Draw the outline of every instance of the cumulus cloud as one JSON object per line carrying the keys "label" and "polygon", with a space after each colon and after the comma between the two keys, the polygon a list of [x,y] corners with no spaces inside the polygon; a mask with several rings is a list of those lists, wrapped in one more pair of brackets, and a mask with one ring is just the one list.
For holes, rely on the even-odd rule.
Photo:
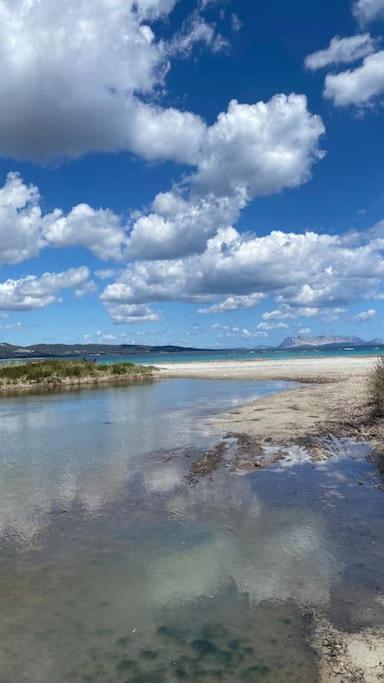
{"label": "cumulus cloud", "polygon": [[7,177],[5,184],[0,190],[0,263],[15,264],[37,255],[43,244],[41,233],[41,210],[39,206],[39,191],[34,185],[25,185],[16,173],[10,173]]}
{"label": "cumulus cloud", "polygon": [[18,263],[36,256],[43,248],[50,247],[84,246],[102,260],[121,260],[125,257],[128,235],[128,227],[123,224],[120,218],[110,211],[101,209],[96,210],[84,203],[75,207],[67,214],[58,209],[44,215],[42,211],[39,190],[33,185],[27,185],[17,173],[10,173],[7,177],[4,186],[0,188],[0,263],[9,264]]}
{"label": "cumulus cloud", "polygon": [[11,206],[9,220],[16,214],[21,229],[15,231],[3,259],[6,263],[20,261],[38,253],[43,246],[84,246],[101,259],[170,259],[204,251],[208,238],[236,222],[243,207],[253,198],[296,187],[309,180],[313,163],[320,158],[319,139],[325,130],[321,118],[310,113],[305,96],[279,94],[267,102],[241,104],[234,100],[211,127],[197,114],[159,106],[156,89],[163,85],[171,57],[188,53],[197,42],[217,50],[225,46],[214,25],[201,16],[202,6],[191,14],[178,33],[167,42],[156,38],[153,21],[169,16],[177,0],[95,0],[92,4],[70,0],[64,5],[58,0],[0,0],[0,95],[7,105],[0,110],[0,154],[18,159],[47,160],[65,156],[75,157],[88,152],[128,150],[148,160],[170,159],[191,166],[191,171],[183,186],[157,196],[149,212],[128,223],[111,211],[80,204],[65,214],[60,208],[43,217],[35,187],[26,188],[19,178],[9,179],[23,194],[23,206]]}
{"label": "cumulus cloud", "polygon": [[310,54],[305,60],[305,65],[307,69],[314,70],[320,69],[331,65],[349,63],[362,58],[374,52],[376,43],[372,38],[369,33],[365,33],[348,37],[336,36],[332,39],[328,48]]}
{"label": "cumulus cloud", "polygon": [[332,100],[336,106],[341,107],[352,105],[363,106],[368,104],[375,98],[384,92],[384,49],[365,58],[363,64],[355,69],[344,71],[337,74],[327,74],[325,81],[325,88],[324,93],[325,97]]}
{"label": "cumulus cloud", "polygon": [[130,258],[155,259],[173,258],[204,250],[208,237],[212,236],[220,229],[227,228],[236,221],[242,208],[255,197],[278,193],[284,189],[297,187],[309,179],[314,162],[324,156],[319,147],[319,140],[324,131],[322,120],[308,111],[306,97],[293,94],[288,96],[281,94],[266,102],[259,102],[254,105],[242,105],[235,101],[231,101],[227,112],[220,114],[216,122],[205,131],[196,164],[196,171],[190,175],[187,191],[175,190],[158,195],[153,202],[151,213],[142,216],[135,222],[129,239],[127,252]]}
{"label": "cumulus cloud", "polygon": [[254,330],[249,330],[248,328],[232,327],[227,325],[215,324],[210,327],[217,333],[217,338],[221,338],[225,337],[234,338],[246,339],[263,337],[263,338],[268,336],[268,333],[266,331]]}
{"label": "cumulus cloud", "polygon": [[152,322],[161,320],[161,315],[150,308],[150,306],[142,304],[125,304],[111,305],[108,300],[108,296],[103,295],[101,298],[106,302],[107,309],[112,319],[115,324],[133,324],[139,322]]}
{"label": "cumulus cloud", "polygon": [[265,295],[261,293],[251,293],[253,294],[238,296],[230,296],[221,302],[198,310],[199,314],[221,313],[247,308],[252,308],[258,305]]}
{"label": "cumulus cloud", "polygon": [[[208,239],[221,229],[226,229],[238,220],[241,211],[251,199],[257,196],[271,194],[300,185],[309,179],[313,163],[322,156],[319,147],[319,139],[324,131],[322,120],[308,111],[306,97],[295,95],[277,95],[268,102],[259,102],[255,105],[241,105],[234,101],[212,126],[204,129],[200,147],[193,154],[196,171],[190,175],[186,188],[174,188],[155,197],[150,212],[141,215],[132,223],[106,209],[79,204],[66,214],[59,208],[48,214],[42,215],[38,190],[34,186],[27,187],[17,175],[11,173],[0,195],[0,257],[5,262],[15,262],[36,255],[43,246],[57,247],[78,246],[86,247],[101,260],[148,259],[170,259],[204,251]],[[141,133],[147,143],[152,134],[156,139],[150,145],[152,151],[164,143],[164,137],[148,122]],[[167,127],[168,134],[176,146],[179,133],[177,123],[171,121]],[[184,157],[189,144],[189,138],[180,133]],[[136,135],[135,145],[140,144],[140,135]],[[8,239],[11,224],[16,226]]]}
{"label": "cumulus cloud", "polygon": [[240,191],[250,198],[276,193],[286,188],[295,188],[309,179],[313,162],[323,156],[319,149],[319,139],[325,130],[320,117],[313,115],[308,111],[306,96],[293,94],[289,95],[278,94],[267,102],[259,102],[253,105],[241,104],[234,100],[229,104],[227,112],[220,114],[216,122],[208,129],[194,181],[200,191],[211,192],[218,196],[228,196]]}
{"label": "cumulus cloud", "polygon": [[354,5],[354,13],[360,22],[364,24],[377,18],[384,15],[384,0],[355,0]]}
{"label": "cumulus cloud", "polygon": [[209,306],[222,304],[216,298],[245,297],[257,293],[273,295],[279,304],[279,314],[271,312],[265,321],[278,320],[278,316],[290,318],[297,309],[297,316],[311,317],[320,309],[325,313],[374,294],[384,275],[384,262],[382,256],[384,242],[375,235],[367,240],[365,236],[351,245],[348,238],[311,232],[300,234],[275,231],[266,236],[242,235],[232,228],[227,228],[209,240],[206,250],[202,254],[168,261],[146,262],[131,264],[117,281],[107,286],[102,295],[102,300],[115,304],[149,304],[153,302],[179,300],[198,302],[209,301]]}
{"label": "cumulus cloud", "polygon": [[96,210],[86,204],[80,204],[75,207],[67,214],[58,209],[45,216],[41,224],[41,232],[46,244],[53,247],[82,246],[93,252],[100,260],[121,260],[125,254],[127,236],[119,217],[111,211],[102,209]]}
{"label": "cumulus cloud", "polygon": [[288,329],[288,325],[286,323],[280,322],[262,322],[257,325],[257,329],[264,331],[274,330],[279,329]]}
{"label": "cumulus cloud", "polygon": [[2,65],[0,76],[0,97],[8,105],[0,110],[0,154],[14,158],[42,161],[64,156],[75,157],[88,152],[129,150],[148,159],[172,159],[189,163],[195,160],[205,126],[199,117],[189,113],[153,105],[139,98],[150,95],[162,83],[169,68],[168,45],[157,39],[149,22],[168,16],[177,0],[136,1],[132,0],[96,0],[92,3],[54,0],[0,0],[0,57]]}
{"label": "cumulus cloud", "polygon": [[292,308],[292,307],[286,304],[282,304],[278,309],[266,312],[262,316],[263,320],[267,321],[272,320],[288,319],[292,320],[299,317],[303,317],[308,318],[317,316],[319,312],[319,308],[303,307]]}
{"label": "cumulus cloud", "polygon": [[376,310],[374,309],[368,309],[370,310],[363,311],[357,315],[355,317],[356,320],[361,322],[365,322],[373,319],[376,315]]}
{"label": "cumulus cloud", "polygon": [[173,258],[204,251],[208,239],[220,228],[229,226],[239,218],[240,209],[245,205],[241,196],[216,198],[213,194],[202,197],[192,197],[185,199],[177,190],[158,194],[152,205],[152,211],[146,215],[142,215],[135,221],[128,239],[126,252],[128,257],[132,259],[160,259]]}
{"label": "cumulus cloud", "polygon": [[52,273],[48,272],[39,277],[30,275],[17,280],[9,279],[0,284],[0,310],[27,310],[44,308],[58,300],[58,294],[61,290],[65,289],[78,287],[84,284],[89,278],[89,270],[85,267],[73,268],[66,271],[58,273]]}

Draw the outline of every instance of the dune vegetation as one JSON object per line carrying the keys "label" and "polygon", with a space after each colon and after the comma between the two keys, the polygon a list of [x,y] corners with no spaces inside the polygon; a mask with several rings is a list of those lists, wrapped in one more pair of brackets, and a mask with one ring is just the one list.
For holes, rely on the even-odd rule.
{"label": "dune vegetation", "polygon": [[380,356],[377,360],[369,376],[369,398],[373,413],[377,416],[384,416],[384,356]]}
{"label": "dune vegetation", "polygon": [[0,368],[0,389],[47,387],[72,386],[76,385],[105,383],[124,380],[131,381],[141,381],[153,378],[157,370],[151,366],[141,366],[128,362],[109,364],[101,364],[85,360],[42,360],[10,365]]}

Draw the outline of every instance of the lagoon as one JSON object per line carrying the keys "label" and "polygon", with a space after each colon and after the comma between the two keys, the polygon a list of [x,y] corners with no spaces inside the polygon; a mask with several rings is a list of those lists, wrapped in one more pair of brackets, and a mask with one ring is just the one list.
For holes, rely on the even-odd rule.
{"label": "lagoon", "polygon": [[318,661],[310,644],[311,620],[319,610],[344,630],[384,624],[384,609],[377,601],[377,591],[383,580],[384,500],[377,468],[347,442],[334,459],[314,467],[312,462],[281,465],[243,476],[224,466],[191,484],[187,476],[191,463],[220,439],[209,416],[290,386],[280,382],[172,379],[153,384],[1,399],[0,412],[0,680],[34,683],[116,683],[233,682],[253,681],[305,683],[318,680]]}

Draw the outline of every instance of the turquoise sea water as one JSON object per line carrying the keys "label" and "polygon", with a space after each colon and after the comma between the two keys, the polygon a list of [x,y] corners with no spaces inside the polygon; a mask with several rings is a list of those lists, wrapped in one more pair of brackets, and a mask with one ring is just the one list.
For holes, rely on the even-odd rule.
{"label": "turquoise sea water", "polygon": [[140,354],[132,356],[113,356],[100,358],[100,363],[106,363],[130,360],[136,363],[158,365],[171,363],[206,362],[233,360],[283,360],[299,358],[338,357],[369,356],[375,357],[384,353],[384,348],[375,346],[351,347],[345,346],[345,347],[334,349],[323,349],[320,347],[312,349],[301,349],[285,350],[279,349],[257,350],[240,350],[204,351],[169,353],[156,353]]}

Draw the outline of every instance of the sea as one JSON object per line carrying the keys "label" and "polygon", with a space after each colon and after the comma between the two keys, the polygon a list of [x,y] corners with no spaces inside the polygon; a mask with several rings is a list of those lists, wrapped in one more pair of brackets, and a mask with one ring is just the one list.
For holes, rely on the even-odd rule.
{"label": "sea", "polygon": [[131,360],[136,364],[157,365],[173,363],[232,361],[271,360],[286,360],[300,358],[354,357],[363,356],[376,356],[384,354],[384,346],[350,346],[346,345],[342,347],[332,348],[317,347],[311,348],[283,349],[279,348],[257,349],[252,350],[246,349],[231,349],[207,351],[190,351],[171,353],[166,352],[138,354],[130,356],[115,356],[117,355],[95,357],[100,363],[110,363]]}

